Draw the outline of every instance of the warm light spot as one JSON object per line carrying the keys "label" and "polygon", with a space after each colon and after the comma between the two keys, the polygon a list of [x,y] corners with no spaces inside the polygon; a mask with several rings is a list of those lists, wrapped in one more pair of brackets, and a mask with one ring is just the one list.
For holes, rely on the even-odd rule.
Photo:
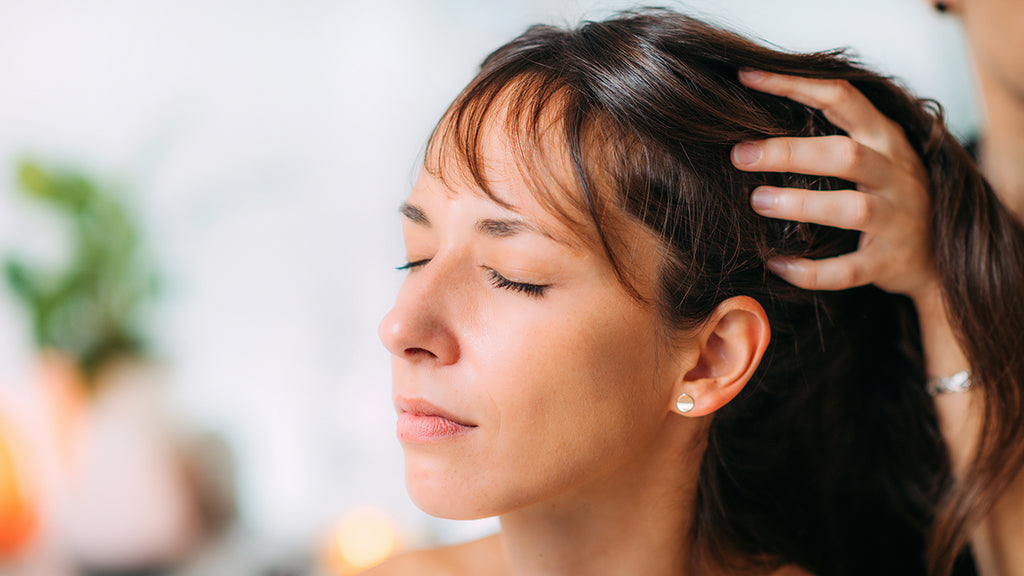
{"label": "warm light spot", "polygon": [[399,544],[396,528],[388,516],[379,510],[368,508],[361,508],[348,513],[332,531],[329,541],[327,559],[329,567],[334,574],[352,574],[380,563],[393,554]]}
{"label": "warm light spot", "polygon": [[26,481],[25,463],[20,452],[22,446],[12,425],[7,424],[0,412],[0,560],[14,557],[30,543],[35,535],[37,521],[30,488]]}

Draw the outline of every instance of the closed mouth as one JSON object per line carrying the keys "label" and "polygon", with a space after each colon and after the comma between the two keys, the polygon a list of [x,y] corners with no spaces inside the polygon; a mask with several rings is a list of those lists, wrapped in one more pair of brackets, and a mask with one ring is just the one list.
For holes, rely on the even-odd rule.
{"label": "closed mouth", "polygon": [[432,417],[444,419],[458,426],[466,428],[474,428],[478,425],[462,420],[445,410],[432,404],[424,399],[414,398],[407,398],[399,396],[395,401],[395,406],[400,414],[407,414],[418,417]]}

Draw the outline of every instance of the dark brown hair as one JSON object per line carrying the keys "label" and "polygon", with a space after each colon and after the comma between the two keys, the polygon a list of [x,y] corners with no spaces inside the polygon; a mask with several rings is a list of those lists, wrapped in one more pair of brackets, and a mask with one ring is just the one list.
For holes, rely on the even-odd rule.
{"label": "dark brown hair", "polygon": [[[782,53],[676,12],[650,8],[568,30],[536,25],[486,58],[478,75],[456,100],[430,139],[426,165],[437,174],[459,166],[490,196],[480,145],[485,122],[499,116],[539,197],[566,219],[589,218],[623,282],[631,285],[621,216],[640,222],[658,236],[665,252],[658,281],[657,303],[668,328],[684,330],[698,325],[725,299],[742,294],[756,298],[767,311],[773,339],[757,373],[739,397],[714,415],[700,472],[697,513],[691,538],[695,568],[767,571],[791,562],[819,574],[948,574],[965,543],[967,530],[988,510],[1024,461],[1024,341],[1024,232],[1001,205],[963,149],[945,129],[939,107],[913,97],[889,79],[860,67],[840,51],[810,54]],[[908,299],[869,287],[837,292],[804,291],[769,272],[765,262],[774,256],[830,257],[856,249],[857,232],[762,218],[749,209],[749,194],[758,184],[827,190],[852,187],[848,181],[791,174],[744,173],[730,165],[730,148],[740,141],[780,136],[821,136],[841,133],[813,108],[746,88],[737,81],[737,70],[746,67],[799,76],[847,80],[901,127],[926,166],[933,185],[935,257],[953,323],[985,400],[983,443],[964,481],[953,481],[926,385],[915,313]],[[570,163],[574,181],[561,192],[550,190],[552,129]]]}

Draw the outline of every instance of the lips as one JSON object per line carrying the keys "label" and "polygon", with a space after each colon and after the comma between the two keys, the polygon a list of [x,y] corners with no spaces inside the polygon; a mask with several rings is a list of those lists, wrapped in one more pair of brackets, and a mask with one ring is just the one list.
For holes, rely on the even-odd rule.
{"label": "lips", "polygon": [[475,429],[476,425],[457,418],[449,412],[438,407],[422,399],[412,399],[397,397],[395,403],[396,408],[399,412],[397,427],[397,436],[402,442],[425,443],[436,442],[461,436],[470,432]]}

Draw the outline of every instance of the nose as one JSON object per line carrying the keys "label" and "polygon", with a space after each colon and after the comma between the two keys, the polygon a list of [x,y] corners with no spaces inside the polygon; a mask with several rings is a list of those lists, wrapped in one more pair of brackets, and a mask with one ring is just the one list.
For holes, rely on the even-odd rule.
{"label": "nose", "polygon": [[446,293],[448,289],[441,276],[428,269],[429,266],[415,272],[406,279],[393,307],[382,319],[378,331],[381,341],[393,356],[415,363],[423,363],[441,366],[453,364],[458,361],[460,353],[459,343],[452,326],[454,320],[450,316]]}

